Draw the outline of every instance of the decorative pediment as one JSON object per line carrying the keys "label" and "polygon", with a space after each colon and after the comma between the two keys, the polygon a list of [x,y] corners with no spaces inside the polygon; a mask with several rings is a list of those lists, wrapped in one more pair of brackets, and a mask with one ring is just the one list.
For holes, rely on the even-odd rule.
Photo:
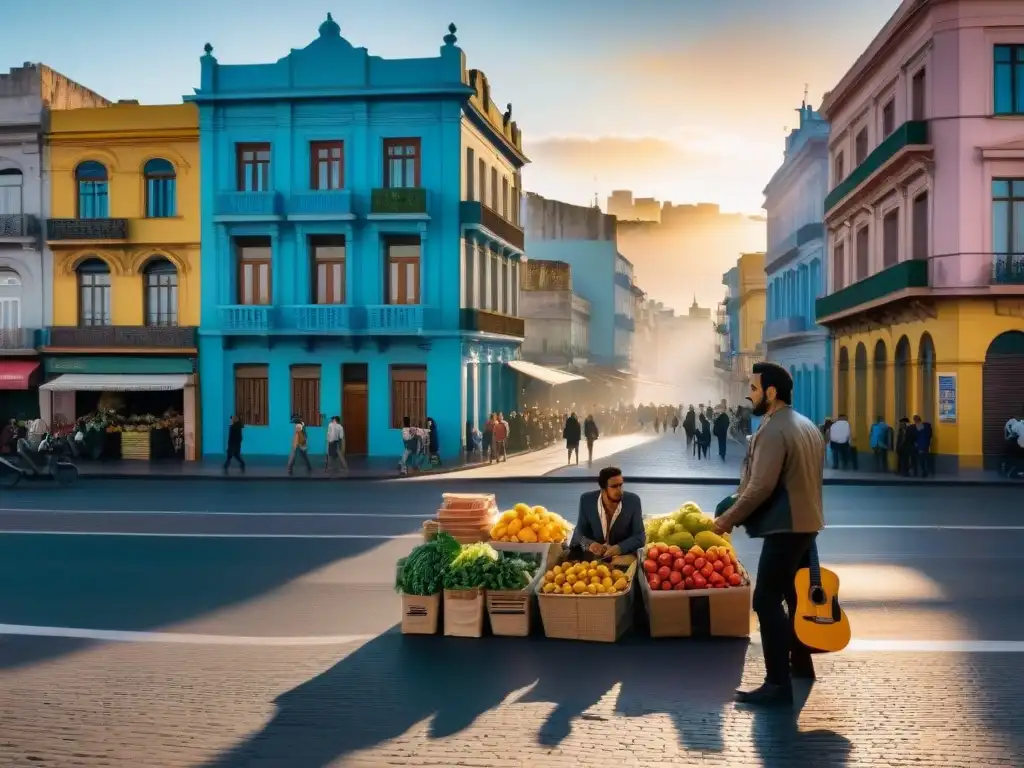
{"label": "decorative pediment", "polygon": [[1024,159],[1024,134],[1007,142],[980,147],[979,148],[982,158],[987,160],[994,159]]}
{"label": "decorative pediment", "polygon": [[302,49],[292,49],[289,55],[279,60],[278,64],[287,64],[291,71],[291,86],[296,87],[364,87],[368,80],[368,50],[364,47],[355,47],[341,35],[340,27],[329,12],[327,18],[320,26],[318,37]]}

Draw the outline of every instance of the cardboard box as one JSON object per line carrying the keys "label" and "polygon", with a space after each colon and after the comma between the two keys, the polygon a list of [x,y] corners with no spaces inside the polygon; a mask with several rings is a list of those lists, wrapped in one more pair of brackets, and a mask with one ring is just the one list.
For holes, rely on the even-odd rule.
{"label": "cardboard box", "polygon": [[636,559],[628,556],[624,558],[617,558],[614,564],[625,566],[631,560],[625,573],[630,585],[625,592],[611,595],[578,595],[546,594],[542,592],[543,580],[539,580],[536,586],[537,596],[545,635],[549,638],[579,640],[597,642],[615,642],[633,625],[633,592],[637,566]]}
{"label": "cardboard box", "polygon": [[443,594],[444,618],[444,635],[448,636],[477,638],[482,637],[484,628],[485,600],[483,589],[463,590],[449,590],[445,589]]}
{"label": "cardboard box", "polygon": [[428,596],[409,595],[402,593],[402,617],[401,630],[403,634],[437,634],[438,630],[441,611],[441,596],[437,594]]}
{"label": "cardboard box", "polygon": [[522,590],[487,590],[485,596],[487,613],[492,633],[496,636],[526,637],[531,632],[537,583],[543,579],[545,568],[540,568],[528,586]]}
{"label": "cardboard box", "polygon": [[720,589],[653,591],[641,571],[639,587],[649,619],[651,636],[656,638],[667,637],[749,637],[751,625],[752,591],[749,576],[740,564],[740,572],[745,581],[743,586]]}

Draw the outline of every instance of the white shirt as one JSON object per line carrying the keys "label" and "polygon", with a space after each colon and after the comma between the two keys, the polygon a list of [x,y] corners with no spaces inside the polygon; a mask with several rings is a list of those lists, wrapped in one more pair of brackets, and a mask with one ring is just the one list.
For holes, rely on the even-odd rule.
{"label": "white shirt", "polygon": [[1024,447],[1024,421],[1015,419],[1011,419],[1006,423],[1005,431],[1007,440],[1016,438],[1019,446]]}
{"label": "white shirt", "polygon": [[836,443],[849,443],[851,436],[851,428],[849,422],[844,420],[840,420],[832,423],[829,433],[829,440]]}
{"label": "white shirt", "polygon": [[599,493],[597,502],[598,516],[601,522],[603,535],[605,543],[607,543],[610,529],[613,526],[621,512],[622,505],[620,501],[616,507],[610,519],[607,518],[603,501],[603,495]]}
{"label": "white shirt", "polygon": [[343,426],[339,423],[331,421],[328,426],[327,436],[328,442],[338,442],[344,440],[345,435]]}

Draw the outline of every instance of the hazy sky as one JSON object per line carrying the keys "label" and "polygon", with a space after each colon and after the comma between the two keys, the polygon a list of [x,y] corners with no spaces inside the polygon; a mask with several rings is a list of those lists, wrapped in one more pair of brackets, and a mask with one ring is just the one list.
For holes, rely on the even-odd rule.
{"label": "hazy sky", "polygon": [[793,126],[806,82],[814,105],[847,69],[898,5],[898,0],[624,0],[391,0],[363,5],[314,0],[178,0],[165,4],[123,0],[40,0],[36,3],[11,3],[4,9],[0,69],[39,60],[111,99],[136,98],[145,103],[174,103],[197,84],[203,44],[211,42],[221,63],[270,62],[311,41],[329,9],[349,41],[383,57],[435,56],[449,22],[455,22],[470,67],[486,71],[498,104],[512,103],[533,163],[525,174],[527,187],[549,197],[583,204],[618,187],[676,202],[717,201],[725,210],[759,211],[762,190],[781,159],[784,129]]}

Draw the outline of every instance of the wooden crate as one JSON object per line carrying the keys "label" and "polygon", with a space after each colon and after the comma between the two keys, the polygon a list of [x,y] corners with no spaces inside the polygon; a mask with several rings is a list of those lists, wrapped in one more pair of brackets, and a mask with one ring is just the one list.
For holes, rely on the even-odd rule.
{"label": "wooden crate", "polygon": [[149,460],[150,456],[151,436],[149,432],[131,432],[127,431],[121,433],[121,455],[122,459],[136,460]]}
{"label": "wooden crate", "polygon": [[541,567],[529,585],[522,590],[487,590],[486,595],[486,607],[492,633],[497,636],[508,636],[521,637],[530,636],[537,584],[543,580],[545,569]]}

